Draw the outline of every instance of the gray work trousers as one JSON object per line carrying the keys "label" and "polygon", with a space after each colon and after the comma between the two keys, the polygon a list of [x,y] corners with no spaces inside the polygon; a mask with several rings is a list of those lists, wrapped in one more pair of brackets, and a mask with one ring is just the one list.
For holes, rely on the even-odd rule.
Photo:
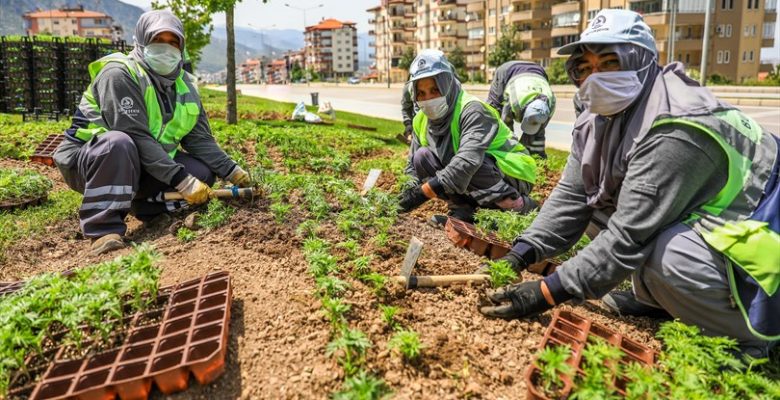
{"label": "gray work trousers", "polygon": [[[473,176],[468,184],[466,194],[460,195],[452,194],[447,200],[451,203],[492,208],[497,208],[495,203],[508,197],[516,200],[521,195],[527,195],[531,189],[531,185],[526,182],[504,175],[499,169],[494,159],[486,154],[482,164]],[[423,180],[437,176],[436,172],[444,168],[443,164],[433,152],[426,147],[421,147],[413,154],[412,164],[418,177]]]}
{"label": "gray work trousers", "polygon": [[665,309],[669,314],[685,323],[698,326],[704,334],[715,336],[728,336],[737,339],[743,350],[754,356],[767,356],[769,349],[777,342],[766,342],[752,335],[741,312],[732,300],[726,271],[727,261],[725,256],[709,247],[698,234],[685,224],[679,223],[668,228],[660,234],[648,250],[650,255],[645,265],[635,271],[632,277],[633,290],[637,300],[648,305]]}
{"label": "gray work trousers", "polygon": [[[124,235],[127,229],[124,219],[129,212],[144,222],[164,213],[187,206],[183,201],[163,201],[163,192],[176,191],[165,183],[159,181],[144,171],[141,167],[137,148],[131,138],[125,133],[118,131],[109,131],[96,137],[81,146],[66,139],[55,154],[55,160],[68,186],[84,195],[79,212],[81,230],[86,237],[94,238],[113,233]],[[173,158],[177,163],[182,164],[188,173],[210,185],[214,184],[215,176],[204,163],[185,153],[180,152]]]}

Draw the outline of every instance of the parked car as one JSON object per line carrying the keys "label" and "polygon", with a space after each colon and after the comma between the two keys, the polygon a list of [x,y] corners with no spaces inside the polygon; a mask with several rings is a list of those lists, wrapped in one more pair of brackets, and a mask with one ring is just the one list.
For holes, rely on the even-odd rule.
{"label": "parked car", "polygon": [[361,81],[361,79],[357,77],[350,77],[347,82],[350,84],[359,84]]}

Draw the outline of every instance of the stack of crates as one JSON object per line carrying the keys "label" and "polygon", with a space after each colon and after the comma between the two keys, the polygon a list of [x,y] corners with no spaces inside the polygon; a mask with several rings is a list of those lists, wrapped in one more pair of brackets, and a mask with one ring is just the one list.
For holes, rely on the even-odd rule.
{"label": "stack of crates", "polygon": [[33,60],[32,53],[32,40],[25,36],[20,37],[0,37],[0,56],[2,60],[0,64],[0,78],[3,82],[0,92],[0,111],[7,112],[18,112],[24,110],[32,110],[35,104],[33,92],[33,84],[30,72]]}
{"label": "stack of crates", "polygon": [[32,38],[32,63],[33,103],[35,108],[44,113],[52,113],[61,111],[61,91],[59,87],[59,76],[61,68],[60,61],[60,38],[51,36],[45,37],[36,36]]}

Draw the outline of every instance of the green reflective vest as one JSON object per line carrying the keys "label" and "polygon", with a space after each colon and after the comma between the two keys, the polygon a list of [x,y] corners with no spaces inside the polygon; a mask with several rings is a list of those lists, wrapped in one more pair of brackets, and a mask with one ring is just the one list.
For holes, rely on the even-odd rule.
{"label": "green reflective vest", "polygon": [[[780,305],[780,234],[772,230],[767,222],[751,219],[760,202],[769,194],[764,193],[770,175],[778,160],[778,144],[772,134],[763,130],[753,119],[734,108],[722,107],[708,114],[686,115],[666,115],[656,118],[652,127],[675,124],[694,128],[716,141],[728,158],[728,181],[718,194],[694,211],[686,221],[711,247],[720,252],[729,259],[728,274],[733,297],[753,334],[766,340],[780,340],[780,331],[766,318],[778,318],[776,306]],[[684,96],[682,90],[693,90],[681,85],[677,76],[665,76],[665,81],[670,90],[670,96],[678,92]],[[734,271],[734,265],[741,270]]]}
{"label": "green reflective vest", "polygon": [[113,53],[89,64],[88,68],[91,79],[91,83],[83,95],[78,107],[82,113],[89,121],[88,127],[76,130],[75,137],[84,141],[90,141],[94,136],[102,134],[111,129],[102,118],[100,108],[95,99],[92,92],[92,86],[95,78],[104,67],[110,63],[115,62],[125,65],[135,82],[139,85],[144,97],[145,107],[148,118],[149,131],[162,146],[171,158],[175,156],[180,142],[196,125],[200,112],[197,89],[183,69],[175,81],[176,101],[173,116],[167,124],[163,123],[162,113],[157,93],[151,80],[147,73],[133,58],[121,53]]}
{"label": "green reflective vest", "polygon": [[[501,119],[497,111],[477,98],[462,90],[455,104],[450,127],[453,149],[456,154],[459,148],[461,134],[460,127],[460,118],[463,108],[471,102],[480,102],[500,126],[498,132],[486,152],[493,156],[499,169],[506,175],[534,184],[536,177],[536,162],[528,153],[524,146],[514,139],[513,133]],[[422,146],[428,146],[427,132],[428,120],[424,113],[418,112],[415,117],[413,123],[414,134]]]}
{"label": "green reflective vest", "polygon": [[556,100],[548,81],[544,77],[534,73],[521,73],[511,78],[504,91],[504,99],[508,100],[513,116],[517,119],[522,117],[520,114],[530,102],[537,98],[539,95],[543,95],[547,98],[547,102],[550,109],[550,115],[554,115]]}

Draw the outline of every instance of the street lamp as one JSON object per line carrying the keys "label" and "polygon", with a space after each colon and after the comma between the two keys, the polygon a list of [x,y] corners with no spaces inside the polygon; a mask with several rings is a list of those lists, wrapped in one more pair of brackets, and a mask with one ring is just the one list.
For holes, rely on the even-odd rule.
{"label": "street lamp", "polygon": [[293,6],[288,3],[285,3],[285,6],[294,9],[304,12],[303,13],[304,30],[306,27],[306,12],[313,9],[320,8],[324,6],[324,4],[318,4],[320,5],[304,8]]}

